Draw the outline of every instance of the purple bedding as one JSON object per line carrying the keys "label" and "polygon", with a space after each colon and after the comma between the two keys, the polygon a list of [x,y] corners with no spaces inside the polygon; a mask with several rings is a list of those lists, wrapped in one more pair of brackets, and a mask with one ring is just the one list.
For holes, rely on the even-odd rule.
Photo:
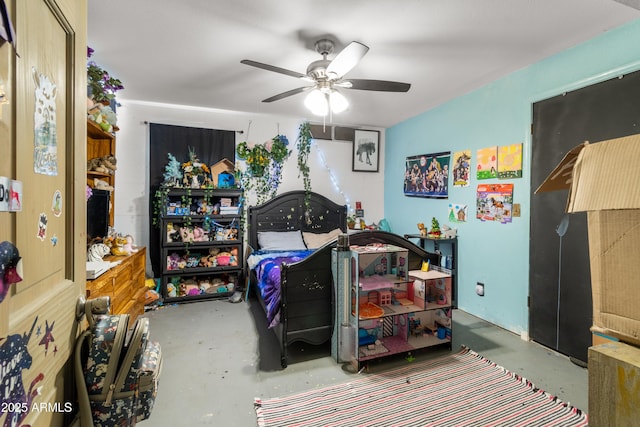
{"label": "purple bedding", "polygon": [[315,251],[313,250],[298,250],[294,251],[257,251],[251,254],[247,261],[250,269],[255,271],[258,283],[256,284],[265,303],[268,327],[272,328],[278,325],[280,320],[280,290],[281,268],[281,263],[294,263],[302,260]]}

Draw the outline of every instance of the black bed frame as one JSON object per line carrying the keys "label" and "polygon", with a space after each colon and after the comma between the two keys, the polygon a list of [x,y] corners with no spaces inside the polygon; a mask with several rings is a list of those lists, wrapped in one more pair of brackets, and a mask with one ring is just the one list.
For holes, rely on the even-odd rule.
{"label": "black bed frame", "polygon": [[[295,263],[283,264],[281,270],[281,290],[280,323],[273,329],[279,341],[282,368],[287,368],[287,346],[299,340],[316,346],[331,340],[334,318],[334,289],[331,270],[331,250],[337,245],[337,239],[320,248],[303,260]],[[248,207],[248,243],[251,251],[259,249],[257,234],[261,231],[285,231],[300,230],[304,232],[325,233],[338,228],[346,232],[347,207],[336,203],[317,193],[310,193],[309,210],[305,205],[305,191],[292,191],[280,195],[261,205]],[[403,237],[388,232],[371,230],[358,232],[349,235],[349,244],[354,245],[364,245],[372,243],[384,243],[396,245],[409,249],[409,269],[419,269],[422,261],[428,259],[439,264],[439,256],[425,251],[418,246]],[[255,273],[250,272],[250,283],[256,283]],[[265,304],[258,292],[255,293],[264,310]]]}

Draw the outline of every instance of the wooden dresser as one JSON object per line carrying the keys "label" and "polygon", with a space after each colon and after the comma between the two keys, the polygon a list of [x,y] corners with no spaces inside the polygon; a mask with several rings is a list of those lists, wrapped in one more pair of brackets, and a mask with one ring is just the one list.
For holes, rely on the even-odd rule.
{"label": "wooden dresser", "polygon": [[118,314],[129,313],[131,327],[136,318],[144,312],[145,292],[145,283],[146,249],[143,247],[133,254],[126,256],[106,256],[103,260],[111,262],[120,262],[120,264],[113,267],[94,280],[88,280],[86,285],[87,299],[103,296],[109,296],[111,300],[111,314]]}

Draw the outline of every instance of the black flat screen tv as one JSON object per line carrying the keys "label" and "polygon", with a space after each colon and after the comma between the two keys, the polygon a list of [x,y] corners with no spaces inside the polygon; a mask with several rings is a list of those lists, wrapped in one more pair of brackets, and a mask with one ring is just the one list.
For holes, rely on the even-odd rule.
{"label": "black flat screen tv", "polygon": [[91,197],[87,201],[87,236],[89,240],[96,238],[102,238],[107,237],[109,225],[110,191],[106,190],[93,189]]}

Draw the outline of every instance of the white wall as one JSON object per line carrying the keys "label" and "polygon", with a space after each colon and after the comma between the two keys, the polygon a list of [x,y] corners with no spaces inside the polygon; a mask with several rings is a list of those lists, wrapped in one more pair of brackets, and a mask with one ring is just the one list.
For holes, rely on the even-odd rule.
{"label": "white wall", "polygon": [[[149,184],[148,170],[149,162],[149,123],[156,123],[226,130],[245,131],[236,135],[236,143],[245,140],[261,143],[269,140],[279,133],[286,135],[290,142],[292,153],[283,170],[283,181],[277,193],[303,189],[302,178],[298,176],[296,142],[299,124],[306,120],[318,123],[306,118],[292,118],[180,106],[119,99],[117,141],[116,154],[117,162],[114,229],[121,234],[133,234],[137,245],[148,246],[149,238],[149,200],[153,195],[148,194]],[[383,217],[384,156],[380,155],[379,173],[363,172],[352,172],[352,142],[345,141],[314,140],[309,159],[311,184],[313,191],[321,194],[340,204],[349,204],[352,211],[356,201],[361,201],[368,223],[377,222]],[[384,129],[367,127],[367,129],[380,130],[380,154],[384,152]],[[180,153],[172,153],[181,161]]]}

